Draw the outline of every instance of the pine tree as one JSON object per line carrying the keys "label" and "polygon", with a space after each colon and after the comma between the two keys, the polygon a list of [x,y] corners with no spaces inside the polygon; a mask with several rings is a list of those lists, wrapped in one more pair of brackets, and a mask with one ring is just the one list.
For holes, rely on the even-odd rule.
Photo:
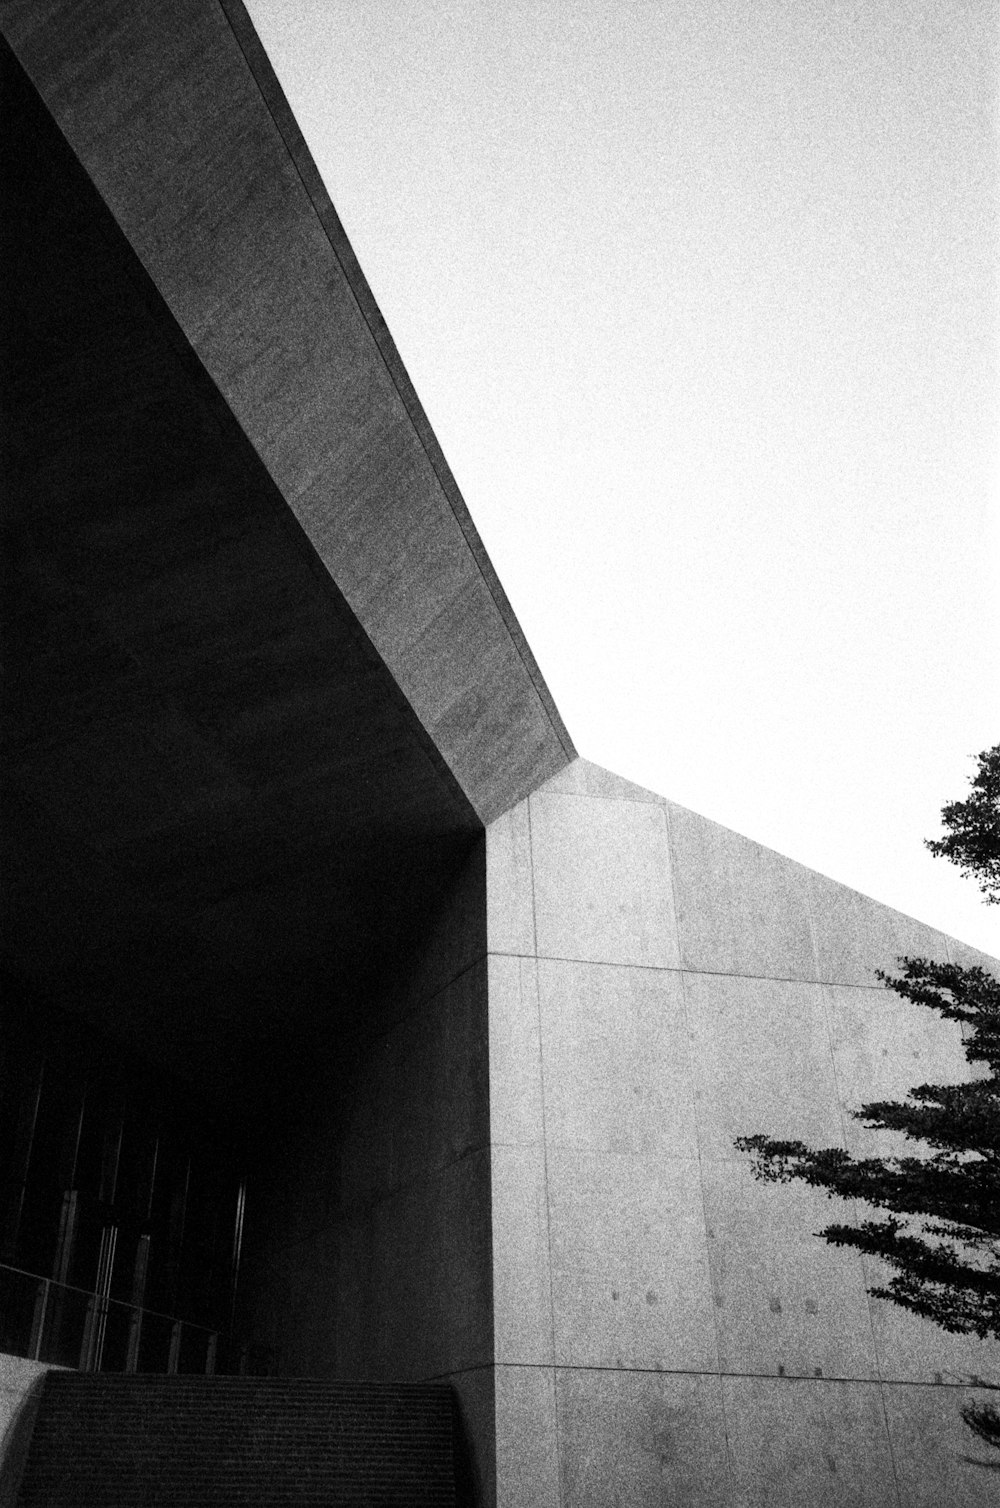
{"label": "pine tree", "polygon": [[[856,1158],[842,1148],[810,1149],[803,1142],[775,1140],[759,1134],[737,1139],[736,1147],[752,1154],[754,1175],[771,1183],[799,1180],[843,1198],[861,1200],[886,1214],[854,1225],[833,1223],[817,1233],[827,1241],[879,1257],[893,1270],[889,1282],[871,1292],[936,1323],[946,1330],[1000,1340],[1000,981],[982,969],[903,957],[898,976],[875,972],[889,990],[962,1025],[964,1054],[980,1075],[964,1084],[914,1086],[906,1101],[873,1101],[850,1113],[869,1127],[897,1131],[928,1149],[927,1155]],[[990,903],[1000,902],[1000,747],[982,752],[970,799],[944,807],[941,816],[950,836],[926,845],[977,878]],[[961,1410],[966,1423],[982,1440],[1000,1448],[1000,1410],[971,1404]]]}
{"label": "pine tree", "polygon": [[973,794],[964,801],[946,804],[941,813],[942,823],[949,831],[942,840],[925,840],[925,846],[936,856],[944,857],[957,864],[963,874],[976,880],[985,898],[985,904],[1000,904],[1000,840],[998,836],[998,813],[1000,809],[1000,744],[978,754],[979,768],[971,782]]}

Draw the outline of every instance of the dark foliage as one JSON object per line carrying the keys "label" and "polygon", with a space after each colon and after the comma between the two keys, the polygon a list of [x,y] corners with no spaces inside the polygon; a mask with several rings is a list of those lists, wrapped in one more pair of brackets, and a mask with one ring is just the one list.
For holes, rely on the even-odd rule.
{"label": "dark foliage", "polygon": [[944,857],[960,866],[961,872],[976,881],[984,895],[986,904],[1000,904],[1000,744],[978,754],[979,768],[971,782],[972,794],[966,800],[947,804],[941,812],[942,823],[950,831],[942,840],[926,840],[926,846],[934,855]]}
{"label": "dark foliage", "polygon": [[[924,958],[900,958],[898,976],[875,971],[887,988],[962,1025],[964,1053],[979,1075],[967,1084],[914,1086],[905,1101],[869,1102],[851,1114],[869,1127],[896,1131],[926,1148],[924,1155],[856,1158],[842,1148],[810,1149],[800,1141],[780,1141],[759,1134],[737,1139],[737,1147],[754,1155],[753,1173],[765,1181],[784,1182],[797,1179],[846,1199],[859,1199],[888,1214],[856,1225],[833,1223],[817,1233],[828,1241],[879,1257],[893,1270],[888,1284],[871,1292],[932,1321],[949,1331],[1000,1339],[1000,982],[981,968],[936,963]],[[1000,904],[1000,744],[980,754],[971,797],[944,807],[941,817],[949,835],[926,844],[934,854],[948,858],[979,883],[988,904]],[[961,1410],[967,1426],[983,1441],[1000,1449],[1000,1410],[991,1405],[969,1404]]]}
{"label": "dark foliage", "polygon": [[739,1138],[736,1146],[753,1154],[755,1175],[767,1181],[799,1180],[846,1199],[860,1199],[888,1213],[888,1218],[866,1220],[857,1225],[833,1223],[819,1233],[828,1241],[881,1257],[894,1271],[889,1284],[872,1291],[953,1331],[1000,1339],[1000,982],[982,970],[915,958],[901,960],[901,976],[878,975],[889,989],[964,1025],[966,1057],[987,1075],[961,1085],[917,1085],[903,1102],[872,1102],[851,1113],[870,1127],[894,1130],[931,1148],[930,1155],[856,1158],[842,1148],[810,1149],[800,1142],[774,1140],[761,1135]]}

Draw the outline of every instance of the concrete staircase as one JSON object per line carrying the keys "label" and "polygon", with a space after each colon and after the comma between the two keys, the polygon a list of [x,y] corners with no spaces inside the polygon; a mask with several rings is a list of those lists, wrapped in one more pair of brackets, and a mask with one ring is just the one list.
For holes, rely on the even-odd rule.
{"label": "concrete staircase", "polygon": [[375,1505],[398,1508],[456,1508],[452,1401],[448,1387],[435,1384],[382,1384],[270,1378],[90,1375],[54,1371],[46,1376],[18,1500],[21,1508],[203,1508],[282,1508],[301,1505],[347,1508]]}

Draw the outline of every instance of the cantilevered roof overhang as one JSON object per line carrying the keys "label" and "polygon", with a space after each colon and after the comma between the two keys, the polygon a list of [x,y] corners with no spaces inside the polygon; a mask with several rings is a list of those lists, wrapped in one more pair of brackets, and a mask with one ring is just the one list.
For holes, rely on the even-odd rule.
{"label": "cantilevered roof overhang", "polygon": [[213,383],[482,822],[491,820],[567,761],[572,747],[410,384],[243,6],[235,0],[174,0],[168,5],[121,0],[4,0],[0,14],[13,50]]}
{"label": "cantilevered roof overhang", "polygon": [[47,997],[94,1015],[186,1070],[277,1030],[297,1009],[365,987],[394,940],[417,934],[485,824],[569,761],[573,750],[241,5],[198,0],[162,4],[3,1],[5,106],[18,145],[6,154],[9,247],[10,461],[5,527],[7,644],[12,678],[6,709],[7,967]]}

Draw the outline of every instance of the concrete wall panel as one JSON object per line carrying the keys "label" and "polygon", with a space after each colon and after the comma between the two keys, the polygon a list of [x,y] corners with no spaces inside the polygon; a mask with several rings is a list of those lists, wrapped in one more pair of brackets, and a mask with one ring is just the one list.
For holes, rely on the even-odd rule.
{"label": "concrete wall panel", "polygon": [[668,805],[663,797],[585,759],[577,758],[541,785],[535,794],[567,794],[588,796],[600,799],[632,801],[645,804]]}
{"label": "concrete wall panel", "polygon": [[[490,1190],[488,1155],[483,1151],[397,1190],[354,1219],[338,1224],[339,1262],[316,1262],[317,1288],[305,1319],[313,1327],[322,1302],[336,1311],[338,1352],[333,1364],[328,1356],[323,1371],[335,1375],[421,1379],[479,1364],[492,1353],[491,1280],[489,1268]],[[320,1272],[327,1282],[337,1274],[337,1290],[320,1294]],[[290,1357],[282,1370],[293,1370]]]}
{"label": "concrete wall panel", "polygon": [[492,1357],[492,1278],[490,1268],[490,1170],[486,1151],[418,1179],[361,1208],[330,1218],[323,1227],[252,1258],[247,1267],[249,1316],[252,1327],[255,1367],[290,1375],[417,1379],[438,1376],[457,1368],[480,1365]]}
{"label": "concrete wall panel", "polygon": [[843,1146],[843,1125],[821,987],[816,985],[778,979],[690,973],[683,976],[690,1029],[699,1139],[702,1157],[727,1160],[739,1156],[732,1143],[737,1136],[762,1132],[778,1137],[800,1138],[816,1146]]}
{"label": "concrete wall panel", "polygon": [[809,980],[817,978],[806,885],[808,873],[802,866],[681,807],[666,804],[679,933],[684,966],[692,970]]}
{"label": "concrete wall panel", "polygon": [[556,1379],[562,1466],[563,1508],[659,1508],[665,1504],[683,1504],[685,1508],[720,1508],[732,1501],[721,1384],[719,1377],[649,1372],[557,1370]]}
{"label": "concrete wall panel", "polygon": [[699,1166],[693,1159],[588,1153],[552,1148],[548,1156],[553,1305],[557,1364],[568,1366],[630,1367],[702,1371],[718,1369],[717,1346],[713,1320]]}
{"label": "concrete wall panel", "polygon": [[925,1082],[952,1083],[966,1081],[970,1070],[962,1049],[959,1026],[906,1001],[886,989],[826,986],[824,992],[828,1015],[838,1089],[844,1108],[844,1131],[847,1148],[857,1156],[890,1155],[920,1156],[931,1155],[925,1145],[892,1131],[866,1127],[849,1112],[873,1101],[905,1099],[911,1088]]}
{"label": "concrete wall panel", "polygon": [[[388,1021],[405,1017],[483,960],[487,950],[485,893],[486,881],[486,845],[484,834],[452,865],[448,881],[440,888],[416,938],[398,950],[396,967],[389,969],[379,990],[378,1011]],[[410,880],[415,889],[420,883],[419,873]],[[387,948],[387,963],[393,952]]]}
{"label": "concrete wall panel", "polygon": [[566,795],[539,795],[529,801],[538,952],[541,956],[666,968],[679,965],[670,876],[670,862],[663,811],[657,806],[637,803],[598,801]]}
{"label": "concrete wall panel", "polygon": [[545,1153],[543,1146],[513,1147],[494,1144],[492,1151],[494,1347],[497,1362],[551,1366],[553,1359],[553,1325]]}
{"label": "concrete wall panel", "polygon": [[492,823],[487,830],[487,936],[490,953],[534,955],[535,949],[534,905],[528,804],[523,801]]}
{"label": "concrete wall panel", "polygon": [[721,1162],[703,1164],[705,1209],[721,1367],[724,1372],[870,1379],[878,1377],[861,1257],[856,1252],[835,1248],[816,1238],[814,1233],[833,1220],[854,1218],[856,1212],[842,1201],[829,1201],[822,1192],[799,1185],[762,1185],[753,1180],[745,1163]]}
{"label": "concrete wall panel", "polygon": [[[858,1253],[830,1246],[815,1234],[825,1225],[865,1214],[804,1186],[757,1183],[733,1138],[757,1132],[861,1152],[896,1149],[899,1139],[867,1132],[848,1112],[868,1100],[900,1097],[916,1082],[969,1078],[958,1028],[885,992],[873,979],[902,950],[990,964],[929,929],[579,760],[521,805],[492,841],[489,887],[519,886],[522,895],[491,895],[492,938],[519,952],[529,947],[528,889],[534,900],[536,958],[491,957],[491,1136],[495,1144],[494,1263],[498,1355],[543,1339],[546,1283],[551,1282],[562,1506],[665,1501],[798,1508],[897,1508],[933,1500],[906,1475],[897,1491],[881,1389],[896,1397],[896,1434],[909,1428],[905,1385],[925,1383],[927,1426],[958,1394],[944,1384],[996,1377],[994,1351],[974,1338],[950,1336],[867,1294],[878,1274]],[[497,1440],[515,1455],[523,1415],[497,1394]],[[534,1496],[522,1473],[508,1497],[498,1481],[498,1504],[550,1502],[548,1484]],[[548,1247],[539,1216],[539,1183],[547,1195]],[[959,1481],[959,1501],[985,1479],[981,1473]],[[530,821],[530,865],[525,866],[525,821]],[[666,817],[669,860],[658,823]]]}
{"label": "concrete wall panel", "polygon": [[834,984],[875,985],[874,970],[877,966],[891,972],[899,955],[921,956],[947,961],[947,940],[942,933],[815,872],[804,870],[817,954],[817,977]]}
{"label": "concrete wall panel", "polygon": [[996,1395],[977,1390],[957,1387],[933,1388],[910,1386],[884,1386],[883,1395],[898,1484],[900,1508],[982,1508],[1000,1498],[997,1452],[976,1439],[966,1427],[959,1412],[964,1403],[995,1404]]}
{"label": "concrete wall panel", "polygon": [[[869,1306],[880,1375],[887,1381],[955,1385],[979,1380],[1000,1386],[1000,1342],[981,1340],[974,1336],[946,1332],[895,1304],[869,1294]],[[892,1275],[887,1265],[878,1259],[865,1256],[862,1263],[868,1290],[887,1284]]]}
{"label": "concrete wall panel", "polygon": [[443,1173],[444,1186],[440,1203],[440,1261],[432,1279],[446,1359],[432,1375],[483,1363],[493,1352],[491,1240],[492,1226],[490,1149],[484,1148],[449,1165]]}
{"label": "concrete wall panel", "polygon": [[[333,1197],[335,1213],[341,1200],[348,1208],[367,1205],[372,1199],[386,1196],[395,1186],[395,1147],[394,1122],[388,1101],[393,1077],[394,1046],[387,1036],[374,1042],[357,1072],[357,1089],[344,1107],[343,1123],[340,1133],[343,1156],[338,1158],[335,1177],[339,1184],[339,1200],[335,1190]],[[335,1143],[330,1152],[335,1156],[338,1149]]]}
{"label": "concrete wall panel", "polygon": [[[326,1156],[335,1159],[340,1201],[349,1205],[386,1194],[430,1170],[443,1167],[472,1148],[484,1145],[488,1135],[485,1033],[482,1003],[486,987],[485,962],[467,970],[430,1000],[367,1044],[351,1068],[348,1085],[341,1082],[340,1060],[348,1044],[326,1044],[329,1066],[323,1074],[321,1052],[314,1066],[329,1087],[326,1093],[313,1086],[316,1113],[321,1120],[334,1111],[341,1117],[338,1142],[329,1134],[304,1132],[301,1157],[309,1161]],[[303,1179],[303,1196],[315,1214],[315,1178]]]}
{"label": "concrete wall panel", "polygon": [[454,1392],[459,1430],[459,1467],[458,1472],[459,1502],[492,1505],[497,1501],[496,1486],[496,1404],[495,1369],[491,1366],[481,1366],[462,1372],[453,1373],[447,1378]]}
{"label": "concrete wall panel", "polygon": [[289,1064],[276,1068],[272,1104],[261,1115],[261,1140],[250,1182],[245,1295],[251,1335],[263,1365],[286,1373],[419,1379],[493,1363],[492,1215],[486,958],[464,968],[435,993],[425,996],[427,982],[464,957],[477,936],[485,943],[484,865],[479,865],[479,907],[470,905],[467,882],[456,885],[450,897],[455,938],[447,939],[447,907],[436,920],[436,938],[414,958],[408,1011],[402,962],[394,971],[386,999],[367,1002],[351,1033],[318,1014],[312,1038],[296,1044]]}
{"label": "concrete wall panel", "polygon": [[825,1508],[896,1508],[898,1500],[880,1387],[876,1384],[728,1377],[722,1383],[734,1482],[734,1502],[741,1508],[801,1508],[807,1504]]}
{"label": "concrete wall panel", "polygon": [[546,1137],[549,1146],[612,1153],[695,1158],[697,1152],[689,1045],[681,978],[679,973],[540,959],[538,965],[545,1094]]}
{"label": "concrete wall panel", "polygon": [[497,1366],[495,1376],[497,1418],[503,1420],[503,1429],[498,1432],[496,1456],[497,1503],[507,1505],[529,1505],[533,1508],[562,1508],[559,1483],[555,1385],[551,1368]]}
{"label": "concrete wall panel", "polygon": [[490,1001],[489,1043],[490,1047],[490,1112],[491,1136],[494,1144],[543,1145],[542,1067],[537,972],[536,959],[491,954],[488,962]]}

